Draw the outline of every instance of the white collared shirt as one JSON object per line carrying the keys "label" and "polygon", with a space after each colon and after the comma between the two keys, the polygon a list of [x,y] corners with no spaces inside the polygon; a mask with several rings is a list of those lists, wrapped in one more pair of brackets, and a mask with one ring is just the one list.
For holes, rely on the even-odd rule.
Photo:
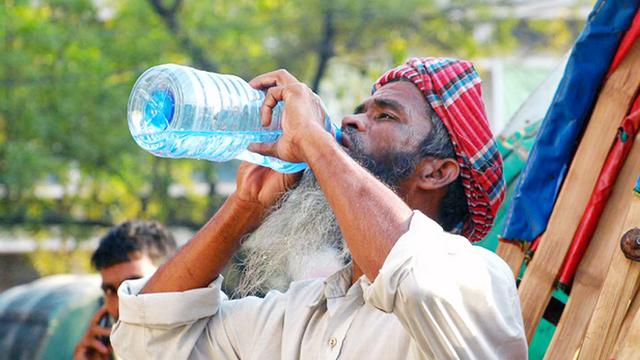
{"label": "white collared shirt", "polygon": [[364,275],[351,287],[351,268],[346,268],[325,280],[317,279],[292,283],[287,292],[270,291],[264,298],[250,297],[229,301],[221,290],[222,276],[205,288],[182,292],[138,295],[148,279],[126,281],[119,289],[120,317],[112,332],[111,341],[116,352],[124,359],[418,359],[426,358],[501,359],[527,359],[527,348],[517,292],[511,271],[501,259],[487,250],[473,246],[463,237],[444,232],[440,226],[416,210],[408,231],[396,242],[374,282],[370,283]]}

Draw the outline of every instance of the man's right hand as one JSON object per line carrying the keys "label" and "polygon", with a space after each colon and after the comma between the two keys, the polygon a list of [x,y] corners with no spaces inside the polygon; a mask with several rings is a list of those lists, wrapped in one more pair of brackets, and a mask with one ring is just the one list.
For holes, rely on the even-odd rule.
{"label": "man's right hand", "polygon": [[89,327],[83,337],[75,348],[73,359],[78,360],[109,359],[112,352],[112,348],[102,343],[98,338],[101,336],[110,337],[111,328],[101,327],[99,324],[101,318],[107,314],[106,306],[102,306],[94,315],[89,323]]}

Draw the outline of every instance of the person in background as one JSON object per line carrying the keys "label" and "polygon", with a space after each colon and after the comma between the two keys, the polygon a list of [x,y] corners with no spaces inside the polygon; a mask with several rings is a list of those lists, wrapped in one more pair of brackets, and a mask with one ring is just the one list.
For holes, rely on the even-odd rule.
{"label": "person in background", "polygon": [[76,347],[74,354],[74,360],[90,359],[107,359],[111,357],[113,352],[109,340],[111,329],[109,324],[119,318],[118,300],[117,289],[123,281],[142,278],[153,274],[160,265],[175,253],[177,246],[173,236],[161,223],[154,221],[144,221],[132,220],[113,226],[101,240],[98,247],[94,252],[91,258],[92,265],[100,273],[104,295],[104,305],[93,315],[86,332]]}

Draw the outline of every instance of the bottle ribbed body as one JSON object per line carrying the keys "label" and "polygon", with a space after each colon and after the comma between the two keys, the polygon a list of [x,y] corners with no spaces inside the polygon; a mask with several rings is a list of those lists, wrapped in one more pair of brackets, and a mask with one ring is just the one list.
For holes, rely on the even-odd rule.
{"label": "bottle ribbed body", "polygon": [[191,158],[222,162],[234,159],[246,160],[284,172],[295,172],[305,168],[307,164],[295,164],[249,152],[247,148],[250,143],[259,142],[274,142],[282,133],[280,122],[283,104],[279,103],[274,110],[272,122],[268,128],[261,127],[260,108],[264,99],[264,93],[251,87],[248,83],[236,76],[211,73],[173,64],[154,66],[142,74],[135,84],[129,99],[128,110],[128,120],[131,134],[139,146],[157,156],[173,158]]}

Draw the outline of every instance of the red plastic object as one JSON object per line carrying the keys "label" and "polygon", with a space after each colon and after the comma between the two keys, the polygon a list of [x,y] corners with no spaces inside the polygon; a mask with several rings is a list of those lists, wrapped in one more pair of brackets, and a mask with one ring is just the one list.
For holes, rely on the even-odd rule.
{"label": "red plastic object", "polygon": [[636,14],[629,28],[625,33],[624,37],[621,42],[617,50],[606,77],[612,74],[626,55],[634,43],[636,39],[640,36],[640,11],[636,13]]}
{"label": "red plastic object", "polygon": [[607,158],[575,234],[560,274],[559,283],[563,286],[568,286],[572,280],[578,266],[596,228],[598,221],[614,185],[617,177],[633,144],[636,135],[640,126],[640,95],[635,100],[629,115],[623,121],[614,144]]}

